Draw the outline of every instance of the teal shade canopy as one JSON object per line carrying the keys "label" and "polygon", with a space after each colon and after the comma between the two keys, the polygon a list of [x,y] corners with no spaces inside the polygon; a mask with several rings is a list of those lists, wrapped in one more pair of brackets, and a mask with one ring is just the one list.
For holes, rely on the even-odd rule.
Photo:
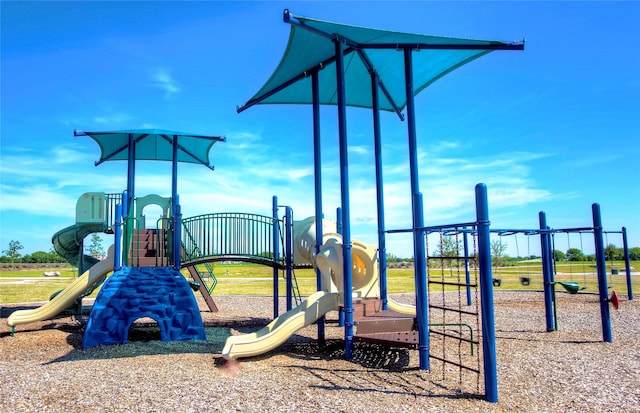
{"label": "teal shade canopy", "polygon": [[311,74],[315,72],[319,75],[320,103],[337,105],[335,58],[336,52],[334,41],[343,41],[344,47],[345,88],[346,106],[372,108],[371,71],[378,75],[382,92],[380,96],[380,110],[400,112],[406,105],[406,95],[404,71],[404,49],[412,50],[414,88],[414,96],[447,73],[494,50],[523,50],[524,42],[506,42],[486,40],[477,40],[405,33],[333,23],[292,15],[285,9],[284,20],[292,24],[288,44],[279,65],[266,83],[246,104],[238,108],[238,113],[255,104],[312,104]]}
{"label": "teal shade canopy", "polygon": [[209,154],[212,147],[216,142],[222,142],[227,141],[225,137],[195,135],[179,132],[157,129],[138,129],[134,130],[127,130],[96,132],[73,131],[75,136],[89,136],[100,146],[101,152],[100,159],[96,162],[96,166],[106,161],[121,160],[128,160],[130,143],[134,145],[135,151],[135,160],[145,160],[174,161],[174,140],[177,144],[176,161],[179,162],[201,164],[213,169],[210,161]]}

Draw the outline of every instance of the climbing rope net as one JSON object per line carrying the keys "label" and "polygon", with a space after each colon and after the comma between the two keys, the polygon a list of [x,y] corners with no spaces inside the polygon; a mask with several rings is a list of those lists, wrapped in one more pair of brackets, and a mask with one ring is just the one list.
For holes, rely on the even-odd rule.
{"label": "climbing rope net", "polygon": [[481,394],[484,390],[482,386],[482,350],[481,317],[479,293],[479,274],[477,256],[477,237],[466,227],[452,227],[430,232],[426,238],[427,266],[429,293],[429,338],[430,344],[429,355],[431,362],[432,377],[448,385],[457,383],[460,392]]}

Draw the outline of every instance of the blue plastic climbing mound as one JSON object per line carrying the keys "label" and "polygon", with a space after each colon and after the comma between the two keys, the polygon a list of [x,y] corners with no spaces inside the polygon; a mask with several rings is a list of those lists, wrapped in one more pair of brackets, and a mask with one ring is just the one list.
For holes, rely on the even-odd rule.
{"label": "blue plastic climbing mound", "polygon": [[102,345],[122,344],[127,343],[129,329],[135,320],[149,316],[156,321],[160,329],[162,341],[205,340],[204,326],[195,297],[187,281],[181,273],[168,267],[127,267],[113,274],[103,285],[92,308],[83,338],[83,347],[87,348]]}

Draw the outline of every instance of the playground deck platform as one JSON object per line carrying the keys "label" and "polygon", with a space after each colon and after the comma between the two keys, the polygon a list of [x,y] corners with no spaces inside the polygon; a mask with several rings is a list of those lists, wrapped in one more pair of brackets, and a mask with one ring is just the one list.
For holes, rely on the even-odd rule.
{"label": "playground deck platform", "polygon": [[416,326],[416,317],[403,314],[388,310],[382,310],[382,302],[378,299],[363,299],[354,302],[354,321],[356,329],[354,336],[354,341],[368,342],[393,347],[416,348],[418,344],[418,332]]}

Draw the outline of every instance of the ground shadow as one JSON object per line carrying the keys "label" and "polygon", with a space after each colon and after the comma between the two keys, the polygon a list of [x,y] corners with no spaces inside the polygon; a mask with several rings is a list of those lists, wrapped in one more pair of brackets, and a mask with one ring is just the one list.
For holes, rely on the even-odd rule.
{"label": "ground shadow", "polygon": [[227,338],[233,334],[242,334],[254,331],[266,324],[268,320],[261,318],[246,318],[238,321],[224,320],[208,321],[204,323],[207,340],[172,341],[164,342],[160,340],[160,329],[156,322],[135,322],[130,329],[127,343],[107,346],[98,346],[86,349],[82,348],[82,344],[85,323],[52,323],[38,329],[55,329],[69,333],[65,340],[73,348],[70,352],[47,363],[52,364],[69,361],[105,359],[136,357],[144,355],[157,355],[195,353],[216,355],[221,353]]}
{"label": "ground shadow", "polygon": [[[409,366],[410,360],[410,354],[408,349],[404,348],[398,348],[363,342],[355,342],[353,345],[351,362],[366,368],[377,369],[391,371],[403,371]],[[333,340],[327,340],[324,344],[320,344],[314,339],[303,337],[299,339],[287,342],[280,348],[280,352],[286,352],[289,357],[300,359],[322,360],[326,361],[340,359],[345,359],[346,350],[344,341],[335,339]]]}
{"label": "ground shadow", "polygon": [[347,368],[334,368],[314,367],[306,365],[291,365],[290,368],[299,370],[304,374],[312,375],[320,383],[310,385],[311,388],[329,391],[339,391],[360,392],[367,395],[378,393],[396,396],[410,396],[415,399],[422,398],[469,399],[482,399],[482,395],[462,391],[454,385],[450,386],[432,381],[430,373],[414,368],[410,368],[396,371],[372,370],[356,368],[351,369]]}

